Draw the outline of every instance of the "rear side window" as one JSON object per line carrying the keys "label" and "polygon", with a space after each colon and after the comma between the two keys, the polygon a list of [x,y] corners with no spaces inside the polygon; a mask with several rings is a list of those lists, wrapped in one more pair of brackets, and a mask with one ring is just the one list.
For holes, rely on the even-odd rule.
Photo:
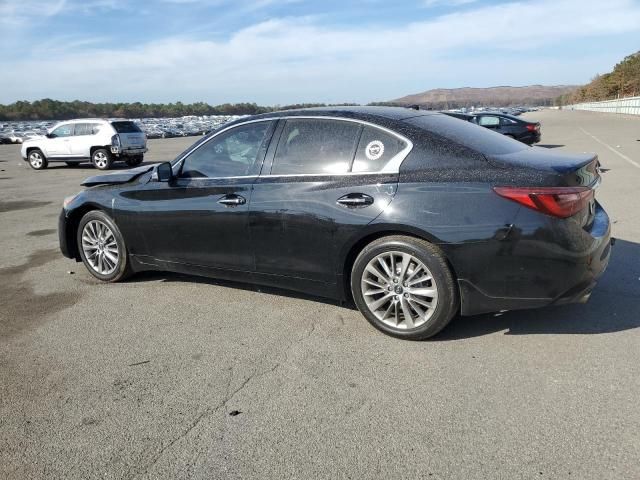
{"label": "rear side window", "polygon": [[335,120],[312,119],[295,119],[287,121],[279,142],[271,171],[271,175],[302,174],[339,174],[348,172],[355,153],[361,127],[358,123]]}
{"label": "rear side window", "polygon": [[132,121],[115,121],[110,123],[117,133],[142,133],[141,129]]}
{"label": "rear side window", "polygon": [[405,121],[410,124],[431,132],[460,145],[464,146],[474,151],[487,155],[497,155],[515,153],[530,148],[524,144],[515,140],[509,138],[501,134],[479,126],[469,122],[461,122],[453,118],[443,114],[433,114],[420,116],[407,119]]}
{"label": "rear side window", "polygon": [[86,123],[79,123],[75,125],[75,136],[93,135],[97,132],[97,128],[98,124]]}
{"label": "rear side window", "polygon": [[391,134],[377,128],[366,126],[363,130],[354,161],[352,169],[353,172],[374,172],[379,171],[395,156],[407,146],[406,142]]}

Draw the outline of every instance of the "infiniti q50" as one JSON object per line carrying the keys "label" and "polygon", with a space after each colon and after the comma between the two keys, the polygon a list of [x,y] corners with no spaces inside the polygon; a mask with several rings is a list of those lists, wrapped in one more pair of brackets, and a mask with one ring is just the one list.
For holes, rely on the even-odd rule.
{"label": "infiniti q50", "polygon": [[87,189],[66,200],[58,223],[62,254],[82,262],[93,276],[105,282],[121,281],[134,272],[149,270],[171,271],[281,287],[344,301],[353,301],[369,322],[383,332],[400,338],[421,339],[437,334],[454,316],[586,301],[607,264],[610,253],[610,221],[595,197],[600,178],[595,154],[568,155],[528,146],[476,125],[435,112],[386,107],[343,107],[285,111],[240,119],[209,134],[171,162],[88,178],[83,184]]}

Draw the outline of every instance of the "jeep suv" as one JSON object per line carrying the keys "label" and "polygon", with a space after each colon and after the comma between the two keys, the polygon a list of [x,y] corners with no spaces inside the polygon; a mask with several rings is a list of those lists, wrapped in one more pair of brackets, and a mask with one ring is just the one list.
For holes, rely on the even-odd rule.
{"label": "jeep suv", "polygon": [[32,168],[38,170],[45,169],[49,162],[64,162],[69,165],[90,161],[95,167],[101,170],[106,170],[110,168],[114,161],[122,160],[132,167],[139,165],[143,160],[143,155],[147,151],[146,144],[147,140],[145,135],[133,121],[116,120],[112,121],[100,119],[81,119],[62,122],[54,126],[46,135],[25,140],[22,144],[21,153],[23,160],[27,161]]}

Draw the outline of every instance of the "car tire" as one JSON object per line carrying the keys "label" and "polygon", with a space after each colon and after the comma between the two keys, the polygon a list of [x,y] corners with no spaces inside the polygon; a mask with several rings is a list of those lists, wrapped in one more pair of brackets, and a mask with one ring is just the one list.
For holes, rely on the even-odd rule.
{"label": "car tire", "polygon": [[39,149],[34,149],[29,152],[28,157],[28,162],[31,167],[35,170],[42,170],[47,168],[48,162],[42,151]]}
{"label": "car tire", "polygon": [[89,272],[100,281],[112,283],[126,279],[132,272],[124,239],[115,222],[105,213],[99,210],[94,210],[85,214],[80,221],[77,232],[77,244],[81,259]]}
{"label": "car tire", "polygon": [[108,170],[112,166],[113,160],[111,153],[107,150],[103,148],[95,150],[92,154],[91,161],[95,168],[102,170]]}
{"label": "car tire", "polygon": [[380,238],[367,245],[359,254],[354,262],[351,274],[351,288],[354,300],[359,310],[372,325],[379,330],[394,337],[411,340],[423,340],[438,334],[450,321],[459,310],[459,295],[453,275],[441,250],[433,244],[413,237],[395,235]]}
{"label": "car tire", "polygon": [[139,165],[143,162],[145,156],[141,155],[134,155],[136,156],[129,157],[125,160],[126,164],[130,167],[135,167]]}

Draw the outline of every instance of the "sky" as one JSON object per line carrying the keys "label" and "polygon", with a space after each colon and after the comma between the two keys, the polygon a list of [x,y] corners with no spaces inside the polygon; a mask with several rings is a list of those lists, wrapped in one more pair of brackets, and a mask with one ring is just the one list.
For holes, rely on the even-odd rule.
{"label": "sky", "polygon": [[595,74],[608,72],[625,56],[640,49],[640,0],[421,0],[412,2],[401,0],[39,0],[0,0],[0,103],[46,98],[103,102],[207,102],[211,104],[249,102],[265,105],[283,105],[301,102],[358,102],[384,101],[434,88],[577,84],[587,83]]}

